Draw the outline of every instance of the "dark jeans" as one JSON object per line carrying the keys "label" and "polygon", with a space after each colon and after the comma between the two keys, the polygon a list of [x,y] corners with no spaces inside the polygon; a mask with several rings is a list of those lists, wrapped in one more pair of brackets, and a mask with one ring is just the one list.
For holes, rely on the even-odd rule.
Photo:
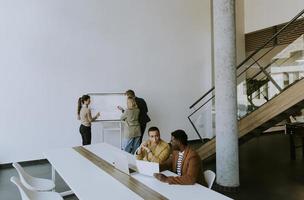
{"label": "dark jeans", "polygon": [[143,136],[145,132],[146,127],[146,123],[144,124],[140,124],[141,131],[141,135],[139,140],[139,144],[143,143],[142,142]]}
{"label": "dark jeans", "polygon": [[91,127],[86,127],[88,126],[81,125],[79,129],[80,133],[82,137],[82,145],[87,145],[91,144]]}

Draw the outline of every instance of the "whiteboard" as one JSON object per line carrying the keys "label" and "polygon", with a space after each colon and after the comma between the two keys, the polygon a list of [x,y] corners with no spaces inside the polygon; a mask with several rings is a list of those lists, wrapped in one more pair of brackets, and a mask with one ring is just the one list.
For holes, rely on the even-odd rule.
{"label": "whiteboard", "polygon": [[124,108],[126,108],[127,101],[127,97],[122,93],[91,93],[87,94],[91,97],[91,102],[90,106],[93,117],[97,112],[100,112],[101,116],[96,120],[119,120],[121,116],[122,112],[116,108],[118,107],[116,106],[121,106]]}

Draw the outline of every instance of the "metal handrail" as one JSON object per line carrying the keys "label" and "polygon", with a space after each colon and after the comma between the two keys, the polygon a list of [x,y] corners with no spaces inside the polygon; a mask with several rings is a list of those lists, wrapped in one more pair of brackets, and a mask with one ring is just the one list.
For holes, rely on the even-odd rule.
{"label": "metal handrail", "polygon": [[[237,70],[238,69],[242,66],[250,59],[260,51],[263,49],[273,40],[283,31],[291,24],[304,14],[304,9],[300,12],[285,25],[276,33],[268,40],[261,46],[252,53],[243,61],[237,66]],[[202,96],[192,104],[189,108],[191,109],[196,105],[209,94],[216,88],[214,86],[210,89]],[[262,55],[259,59],[255,60],[254,64],[255,63],[261,59],[264,55],[265,55],[270,51],[268,51]],[[251,65],[238,75],[238,77],[244,72],[248,70],[253,64]]]}
{"label": "metal handrail", "polygon": [[[255,60],[254,61],[254,63],[252,64],[239,74],[236,76],[238,77],[249,69],[256,63],[273,49],[275,48],[275,46],[271,48],[265,53],[260,57],[257,59],[253,59],[253,55],[254,56],[263,49],[272,41],[278,37],[283,31],[299,18],[302,16],[303,18],[304,10],[304,9],[300,12],[294,17],[277,32],[261,46],[258,48],[245,59],[236,67],[237,70],[242,67],[245,63],[251,59]],[[203,140],[202,139],[197,129],[191,120],[190,117],[195,113],[202,107],[205,105],[215,97],[215,94],[213,94],[211,98],[210,98],[198,108],[191,113],[188,117],[189,120],[193,127],[196,132],[201,140]],[[191,109],[200,102],[208,95],[215,90],[215,86],[211,87],[206,93],[193,103],[189,108]],[[264,70],[266,69],[274,63],[276,61],[272,62],[270,63],[272,64],[267,65],[266,68],[260,66],[260,70],[267,74],[268,73]]]}
{"label": "metal handrail", "polygon": [[209,90],[205,93],[205,94],[192,104],[189,108],[191,109],[204,98],[210,93],[214,90],[215,87],[214,86]]}

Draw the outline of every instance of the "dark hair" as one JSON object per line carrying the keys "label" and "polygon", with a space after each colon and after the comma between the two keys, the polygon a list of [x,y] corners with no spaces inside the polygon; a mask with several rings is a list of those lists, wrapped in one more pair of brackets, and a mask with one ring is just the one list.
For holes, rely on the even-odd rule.
{"label": "dark hair", "polygon": [[159,129],[156,127],[150,127],[148,130],[148,134],[149,136],[149,132],[154,131],[158,131],[156,132],[160,133]]}
{"label": "dark hair", "polygon": [[180,141],[183,145],[187,145],[188,136],[187,135],[184,130],[176,130],[170,134],[177,140]]}
{"label": "dark hair", "polygon": [[135,92],[132,90],[130,89],[126,91],[125,94],[129,97],[135,97]]}
{"label": "dark hair", "polygon": [[89,95],[84,95],[78,99],[78,102],[77,113],[79,116],[82,105],[84,102],[85,101],[86,101],[91,98],[90,97]]}

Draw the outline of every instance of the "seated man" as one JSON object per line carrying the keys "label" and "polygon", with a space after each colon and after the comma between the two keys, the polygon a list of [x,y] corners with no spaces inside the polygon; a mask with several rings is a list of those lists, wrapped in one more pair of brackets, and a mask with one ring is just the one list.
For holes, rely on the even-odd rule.
{"label": "seated man", "polygon": [[169,169],[179,176],[170,176],[168,177],[160,173],[155,173],[154,176],[159,180],[171,184],[175,184],[188,185],[197,183],[205,185],[207,184],[203,184],[202,175],[202,171],[201,160],[198,154],[187,145],[187,137],[186,133],[182,130],[177,130],[171,133],[171,140],[172,148],[173,152],[171,157],[164,163],[160,166],[161,170]]}
{"label": "seated man", "polygon": [[137,150],[136,154],[136,158],[139,160],[143,160],[151,162],[163,163],[164,161],[168,159],[170,152],[170,148],[169,144],[164,141],[160,139],[160,133],[158,128],[156,127],[150,127],[148,131],[148,135],[149,137],[148,141],[143,142],[138,150]]}

